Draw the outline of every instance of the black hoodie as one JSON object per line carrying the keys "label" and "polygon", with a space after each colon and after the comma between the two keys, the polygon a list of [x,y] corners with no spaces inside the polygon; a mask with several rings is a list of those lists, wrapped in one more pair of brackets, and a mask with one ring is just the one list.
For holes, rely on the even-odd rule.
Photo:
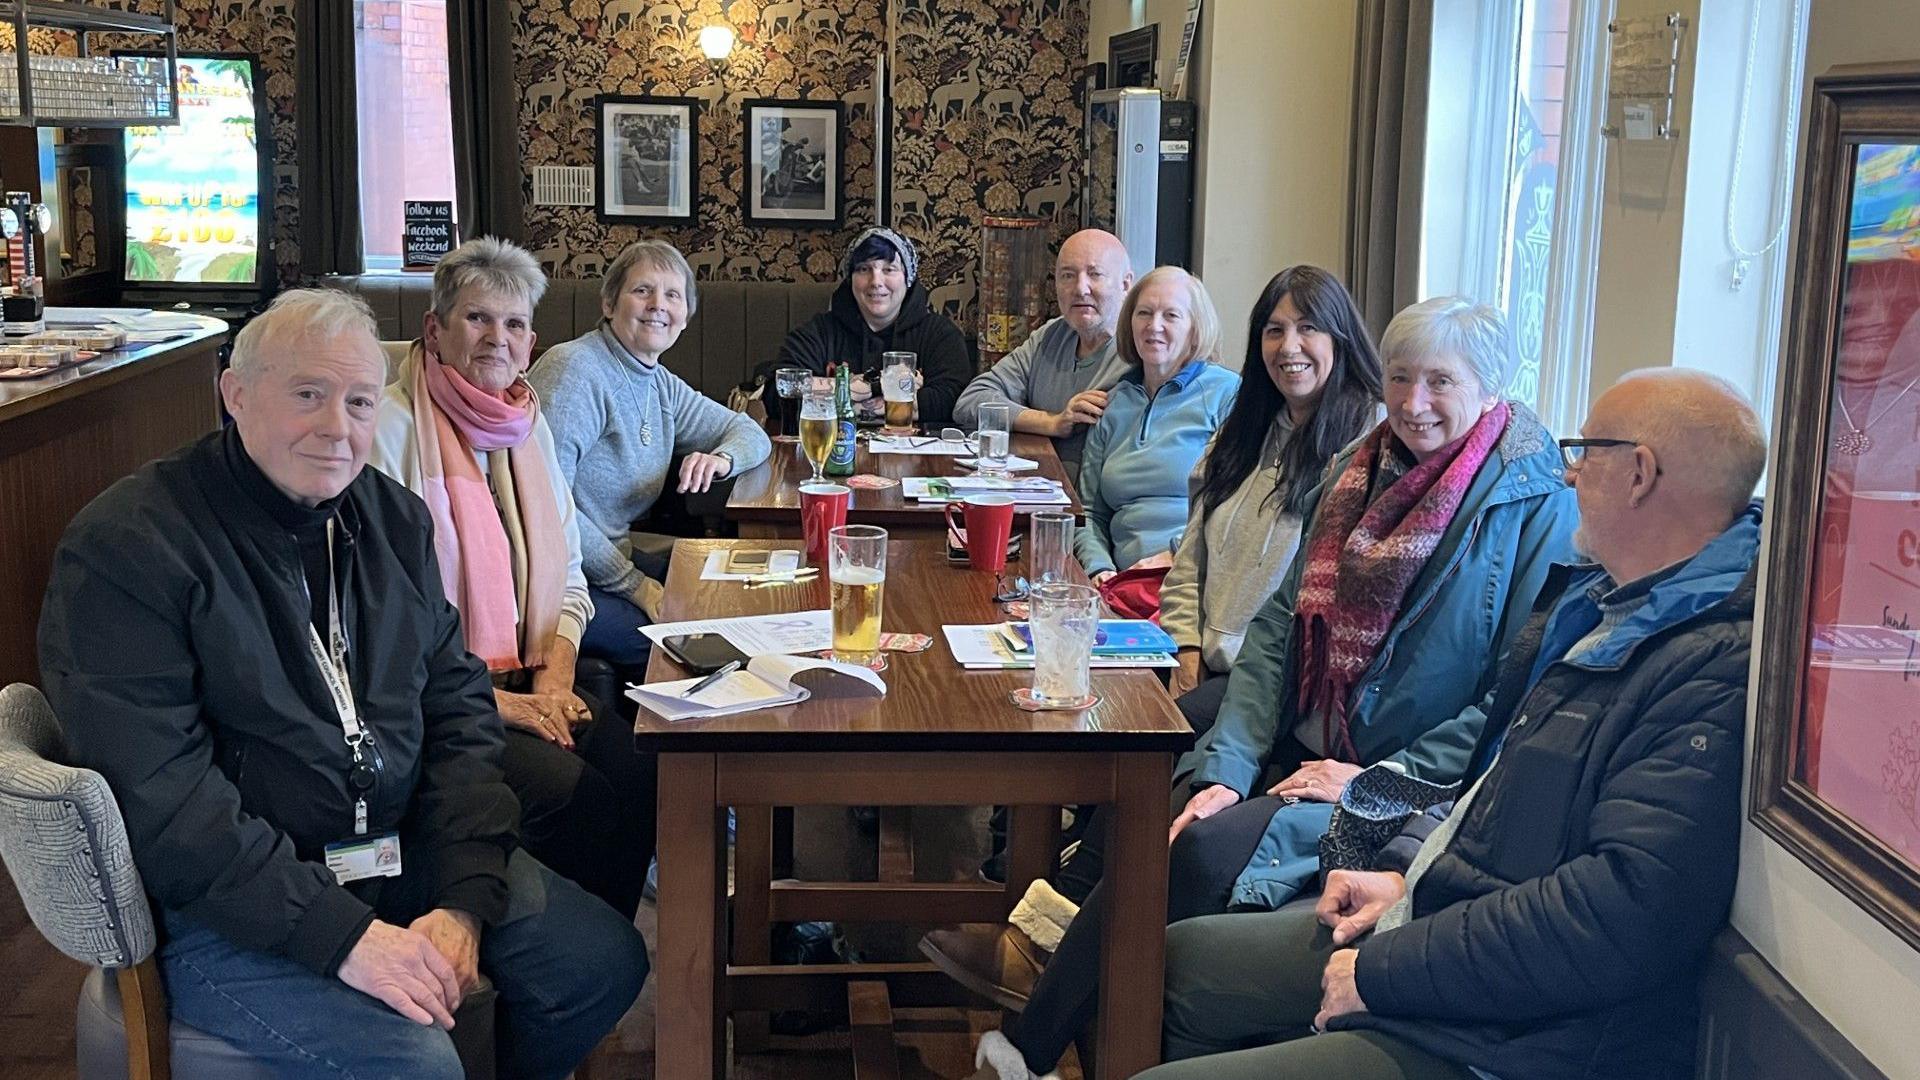
{"label": "black hoodie", "polygon": [[[775,368],[798,365],[823,376],[833,364],[851,363],[856,374],[878,372],[883,351],[914,351],[925,382],[917,396],[922,425],[944,425],[951,421],[954,404],[973,374],[965,337],[951,321],[931,309],[926,291],[917,282],[908,289],[898,317],[888,328],[877,332],[868,327],[847,281],[843,281],[833,294],[831,308],[790,333],[775,360],[757,366],[756,375],[770,384]],[[768,395],[769,411],[779,399]]]}

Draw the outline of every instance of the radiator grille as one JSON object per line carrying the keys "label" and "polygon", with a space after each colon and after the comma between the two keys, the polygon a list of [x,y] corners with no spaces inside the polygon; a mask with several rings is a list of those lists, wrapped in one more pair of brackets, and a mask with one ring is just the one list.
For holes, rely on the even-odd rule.
{"label": "radiator grille", "polygon": [[594,206],[594,176],[592,167],[556,166],[534,166],[533,204],[539,206]]}

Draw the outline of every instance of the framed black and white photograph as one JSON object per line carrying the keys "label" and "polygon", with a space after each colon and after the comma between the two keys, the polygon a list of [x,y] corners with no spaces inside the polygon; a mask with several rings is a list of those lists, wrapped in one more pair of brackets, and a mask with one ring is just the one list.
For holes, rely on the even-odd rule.
{"label": "framed black and white photograph", "polygon": [[797,227],[838,227],[843,219],[844,110],[840,101],[821,102],[783,99],[756,99],[745,102],[744,128],[745,134],[742,204],[745,220],[752,224]]}
{"label": "framed black and white photograph", "polygon": [[627,224],[656,223],[691,224],[695,215],[697,166],[697,99],[614,95],[596,97],[596,154],[598,162],[598,216],[604,221]]}

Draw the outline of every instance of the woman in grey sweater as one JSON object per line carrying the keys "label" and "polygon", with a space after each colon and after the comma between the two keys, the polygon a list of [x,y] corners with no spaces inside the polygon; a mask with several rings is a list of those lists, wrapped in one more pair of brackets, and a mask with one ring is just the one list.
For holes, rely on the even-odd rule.
{"label": "woman in grey sweater", "polygon": [[[1270,281],[1252,309],[1241,387],[1236,402],[1191,478],[1190,519],[1161,593],[1161,624],[1181,647],[1169,690],[1179,697],[1228,672],[1238,654],[1247,625],[1287,572],[1300,543],[1300,507],[1333,456],[1377,420],[1382,386],[1380,361],[1347,289],[1330,273],[1308,264],[1285,269]],[[1191,722],[1212,720],[1225,679],[1213,680],[1209,690],[1181,703]]]}
{"label": "woman in grey sweater", "polygon": [[571,486],[579,514],[582,564],[595,609],[580,643],[581,655],[603,658],[620,670],[644,667],[649,644],[638,628],[656,617],[665,565],[650,566],[632,551],[628,536],[632,521],[646,513],[665,488],[674,457],[681,457],[677,488],[682,493],[706,491],[714,481],[758,465],[770,455],[770,439],[750,418],[700,394],[658,361],[675,342],[698,306],[690,265],[674,247],[658,240],[631,244],[609,267],[602,286],[603,321],[591,332],[546,351],[529,374],[552,432],[559,465]]}

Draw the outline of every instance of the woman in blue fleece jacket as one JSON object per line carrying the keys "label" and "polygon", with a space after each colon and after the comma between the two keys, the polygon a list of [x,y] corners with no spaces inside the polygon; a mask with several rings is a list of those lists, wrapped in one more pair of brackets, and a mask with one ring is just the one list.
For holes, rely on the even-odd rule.
{"label": "woman in blue fleece jacket", "polygon": [[1213,362],[1220,338],[1217,312],[1203,284],[1181,268],[1163,265],[1143,276],[1128,293],[1120,313],[1119,354],[1131,369],[1111,391],[1105,413],[1086,441],[1078,490],[1086,512],[1085,526],[1075,533],[1076,556],[1096,584],[1103,584],[1121,569],[1167,569],[1188,518],[1188,478],[1212,436],[1225,419],[1239,387],[1239,376]]}

